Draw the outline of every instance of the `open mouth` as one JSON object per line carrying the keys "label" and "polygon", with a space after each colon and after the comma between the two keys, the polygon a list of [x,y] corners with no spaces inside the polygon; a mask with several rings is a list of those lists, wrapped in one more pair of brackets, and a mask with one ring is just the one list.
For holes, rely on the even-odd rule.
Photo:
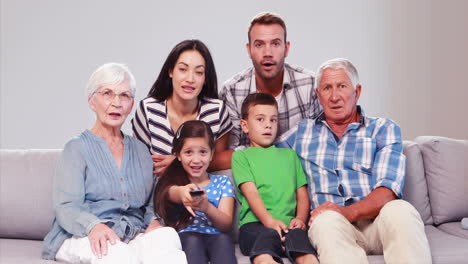
{"label": "open mouth", "polygon": [[184,91],[185,92],[190,93],[194,91],[195,89],[195,87],[191,86],[182,86],[182,87]]}
{"label": "open mouth", "polygon": [[262,135],[264,136],[271,137],[272,135],[272,133],[263,133]]}
{"label": "open mouth", "polygon": [[190,168],[194,171],[200,171],[201,170],[203,166],[190,166]]}
{"label": "open mouth", "polygon": [[269,70],[273,68],[275,64],[274,62],[266,61],[268,62],[263,62],[262,64],[263,68]]}
{"label": "open mouth", "polygon": [[116,112],[113,112],[109,113],[110,116],[116,118],[120,118],[121,116],[121,114]]}

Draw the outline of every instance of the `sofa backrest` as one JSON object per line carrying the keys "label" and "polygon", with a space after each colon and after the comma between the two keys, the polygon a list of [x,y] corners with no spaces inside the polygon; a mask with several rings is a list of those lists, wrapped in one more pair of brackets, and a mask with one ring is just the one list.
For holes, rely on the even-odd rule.
{"label": "sofa backrest", "polygon": [[428,188],[425,176],[424,168],[424,164],[421,151],[418,144],[412,141],[404,141],[404,149],[403,151],[407,159],[406,166],[406,176],[403,191],[403,199],[411,203],[417,210],[420,214],[423,221],[426,225],[431,225],[433,222],[429,200]]}
{"label": "sofa backrest", "polygon": [[468,140],[460,140],[442,137],[430,136],[422,136],[415,139],[418,144],[421,151],[424,162],[425,176],[427,183],[432,215],[435,224],[437,225],[449,222],[459,221],[464,217],[468,217]]}
{"label": "sofa backrest", "polygon": [[5,238],[42,239],[51,228],[54,213],[52,207],[52,180],[55,169],[55,164],[59,157],[61,150],[0,150],[0,237]]}

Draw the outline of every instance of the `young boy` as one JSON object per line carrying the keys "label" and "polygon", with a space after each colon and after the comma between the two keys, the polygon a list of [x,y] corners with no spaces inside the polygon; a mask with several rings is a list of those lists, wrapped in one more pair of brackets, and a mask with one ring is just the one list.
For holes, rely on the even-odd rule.
{"label": "young boy", "polygon": [[294,263],[317,263],[316,252],[309,242],[306,231],[306,225],[309,214],[310,203],[307,191],[307,181],[298,157],[294,150],[276,148],[273,144],[277,133],[278,107],[275,98],[269,94],[255,93],[247,96],[242,105],[241,110],[242,118],[240,122],[242,130],[247,134],[250,140],[250,147],[244,150],[237,150],[232,157],[232,170],[234,178],[239,189],[239,198],[241,205],[239,217],[239,241],[241,252],[245,255],[249,255],[252,263],[283,263],[281,257],[285,255]]}

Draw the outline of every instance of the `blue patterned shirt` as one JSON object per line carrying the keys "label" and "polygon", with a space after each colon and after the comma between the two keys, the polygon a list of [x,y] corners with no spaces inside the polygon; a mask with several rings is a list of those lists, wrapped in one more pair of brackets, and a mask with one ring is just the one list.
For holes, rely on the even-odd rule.
{"label": "blue patterned shirt", "polygon": [[405,174],[405,165],[406,159],[402,152],[403,151],[400,127],[390,119],[365,117],[364,112],[357,106],[361,117],[359,122],[349,124],[343,135],[338,141],[325,120],[324,112],[316,119],[306,119],[280,137],[277,146],[282,147],[288,147],[295,150],[300,158],[302,165],[307,176],[312,210],[327,201],[343,206],[346,206],[364,199],[371,192],[378,187],[385,187],[393,191],[397,196],[401,197]]}
{"label": "blue patterned shirt", "polygon": [[[202,188],[206,191],[207,196],[209,202],[218,208],[220,200],[225,197],[235,197],[233,186],[228,176],[215,175],[209,174],[210,179],[210,183],[206,186]],[[222,232],[215,227],[212,222],[208,219],[204,213],[195,210],[197,216],[192,219],[192,223],[188,226],[178,231],[179,233],[184,232],[194,232],[208,234],[218,234]]]}
{"label": "blue patterned shirt", "polygon": [[145,231],[148,225],[154,218],[152,194],[154,180],[153,175],[153,162],[144,144],[125,134],[123,140],[124,149],[121,168],[118,167],[106,141],[94,134],[90,130],[86,130],[81,134],[68,142],[65,146],[58,162],[53,182],[53,200],[55,215],[51,230],[44,239],[44,245],[42,257],[46,259],[54,259],[57,252],[65,240],[73,236],[80,237],[85,237],[97,223],[106,223],[117,234],[122,241],[127,242],[132,239],[139,233]]}

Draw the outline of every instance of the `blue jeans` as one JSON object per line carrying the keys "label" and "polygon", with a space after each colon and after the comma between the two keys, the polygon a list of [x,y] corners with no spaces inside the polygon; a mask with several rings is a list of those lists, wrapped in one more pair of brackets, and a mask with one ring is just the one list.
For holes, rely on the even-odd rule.
{"label": "blue jeans", "polygon": [[285,250],[283,253],[281,238],[276,230],[266,227],[259,222],[251,222],[243,225],[239,231],[239,244],[241,252],[245,255],[250,256],[251,262],[257,256],[263,254],[269,254],[278,262],[283,263],[281,258],[285,256],[293,263],[296,263],[295,258],[300,255],[305,254],[310,254],[317,255],[316,251],[310,243],[306,232],[298,228],[290,230],[286,235],[286,238],[284,244]]}
{"label": "blue jeans", "polygon": [[188,264],[207,264],[209,260],[211,264],[237,264],[237,260],[235,254],[234,244],[230,237],[226,233],[214,234],[206,234],[194,232],[181,232],[179,235],[183,249],[186,255]]}

